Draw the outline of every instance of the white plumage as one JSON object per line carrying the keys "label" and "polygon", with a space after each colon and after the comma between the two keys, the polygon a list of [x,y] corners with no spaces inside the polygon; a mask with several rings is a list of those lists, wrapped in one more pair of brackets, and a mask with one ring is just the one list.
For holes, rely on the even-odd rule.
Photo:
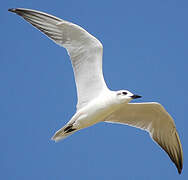
{"label": "white plumage", "polygon": [[103,47],[100,41],[79,26],[51,15],[34,10],[19,8],[15,9],[10,9],[8,10],[21,16],[30,23],[45,34],[56,43],[64,47],[67,51],[71,59],[76,83],[78,100],[76,113],[66,125],[56,132],[52,139],[56,141],[60,140],[70,135],[79,130],[90,126],[102,121],[130,125],[148,131],[152,139],[164,149],[175,164],[180,174],[183,166],[183,156],[182,147],[180,141],[173,119],[164,108],[163,106],[158,103],[128,103],[133,99],[141,97],[142,96],[135,95],[126,90],[114,91],[109,90],[107,87],[103,77],[102,66],[102,61]]}

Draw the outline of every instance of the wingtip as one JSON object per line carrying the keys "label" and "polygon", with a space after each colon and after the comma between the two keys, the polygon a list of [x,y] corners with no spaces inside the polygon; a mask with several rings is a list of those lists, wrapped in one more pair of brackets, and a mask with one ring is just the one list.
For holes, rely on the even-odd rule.
{"label": "wingtip", "polygon": [[177,167],[178,173],[181,174],[183,168],[183,164],[181,160],[178,167],[177,165]]}
{"label": "wingtip", "polygon": [[16,8],[12,8],[8,9],[9,12],[13,12],[16,13]]}
{"label": "wingtip", "polygon": [[183,166],[183,155],[181,154],[179,154],[178,159],[173,159],[175,158],[170,157],[171,159],[174,163],[176,167],[179,174],[179,176],[182,172]]}
{"label": "wingtip", "polygon": [[183,151],[179,136],[177,132],[177,130],[175,134],[179,147],[179,150],[178,161],[179,162],[175,163],[178,170],[178,173],[181,174],[183,167]]}

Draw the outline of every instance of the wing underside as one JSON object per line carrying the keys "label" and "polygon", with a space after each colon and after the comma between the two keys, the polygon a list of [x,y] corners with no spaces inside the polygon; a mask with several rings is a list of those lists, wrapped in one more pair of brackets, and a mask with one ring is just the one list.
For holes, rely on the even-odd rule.
{"label": "wing underside", "polygon": [[163,106],[157,103],[130,103],[121,108],[111,115],[105,120],[107,122],[124,124],[138,128],[148,131],[151,137],[169,156],[172,161],[173,161],[177,168],[179,173],[181,173],[183,166],[183,153],[181,144],[173,119],[163,107]]}
{"label": "wing underside", "polygon": [[19,15],[50,38],[52,40],[56,43],[62,46],[67,50],[72,62],[77,89],[78,102],[77,107],[78,109],[84,106],[90,101],[96,97],[105,89],[107,89],[103,76],[102,67],[102,59],[103,49],[102,45],[99,40],[98,40],[81,27],[75,24],[69,22],[48,14],[39,11],[20,8],[15,9],[9,9],[9,11],[13,12]]}

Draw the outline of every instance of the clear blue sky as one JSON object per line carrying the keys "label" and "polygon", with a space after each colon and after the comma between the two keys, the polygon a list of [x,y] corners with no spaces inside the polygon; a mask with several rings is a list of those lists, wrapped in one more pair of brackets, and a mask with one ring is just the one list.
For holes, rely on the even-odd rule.
{"label": "clear blue sky", "polygon": [[[7,180],[17,179],[22,180],[31,180],[35,179],[48,180],[69,180],[73,179],[80,180],[87,179],[91,180],[102,179],[115,180],[126,179],[133,180],[140,179],[147,180],[171,179],[169,180],[188,179],[187,163],[188,139],[187,123],[188,119],[188,27],[188,0],[164,0],[104,1],[100,0],[90,1],[86,0],[50,1],[34,0],[30,1],[20,0],[1,1],[0,21],[1,25],[0,66],[0,97],[0,136],[1,140],[0,157],[0,179]],[[18,16],[7,11],[7,8],[21,7],[41,10],[80,25],[100,40],[104,47],[104,61],[103,65],[105,79],[109,87],[114,90],[126,89],[143,96],[138,102],[155,101],[160,102],[174,118],[184,150],[184,167],[181,175],[179,176],[175,167],[168,157],[150,138],[145,131],[126,126],[101,123],[76,133],[60,143],[55,143],[49,139],[53,134],[71,118],[75,111],[76,103],[76,91],[73,74],[69,58],[65,50],[55,44]]]}

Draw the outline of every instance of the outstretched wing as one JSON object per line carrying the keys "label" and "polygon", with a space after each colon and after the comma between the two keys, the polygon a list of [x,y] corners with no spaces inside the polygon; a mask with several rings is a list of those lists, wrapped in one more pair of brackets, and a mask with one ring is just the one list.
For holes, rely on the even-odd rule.
{"label": "outstretched wing", "polygon": [[179,173],[181,173],[183,165],[183,153],[181,144],[173,119],[163,107],[161,104],[155,103],[131,103],[125,105],[121,108],[108,117],[105,121],[108,122],[125,124],[139,128],[140,128],[149,132],[152,139],[156,142],[164,149],[176,166],[178,170]]}
{"label": "outstretched wing", "polygon": [[13,12],[19,15],[38,29],[45,34],[56,43],[66,48],[71,59],[72,64],[74,72],[77,89],[77,93],[78,99],[77,109],[81,108],[89,102],[100,94],[102,90],[107,88],[103,77],[102,68],[102,60],[103,48],[101,42],[94,37],[85,30],[79,26],[56,17],[45,13],[34,10],[19,8],[15,9],[9,9],[9,11]]}

